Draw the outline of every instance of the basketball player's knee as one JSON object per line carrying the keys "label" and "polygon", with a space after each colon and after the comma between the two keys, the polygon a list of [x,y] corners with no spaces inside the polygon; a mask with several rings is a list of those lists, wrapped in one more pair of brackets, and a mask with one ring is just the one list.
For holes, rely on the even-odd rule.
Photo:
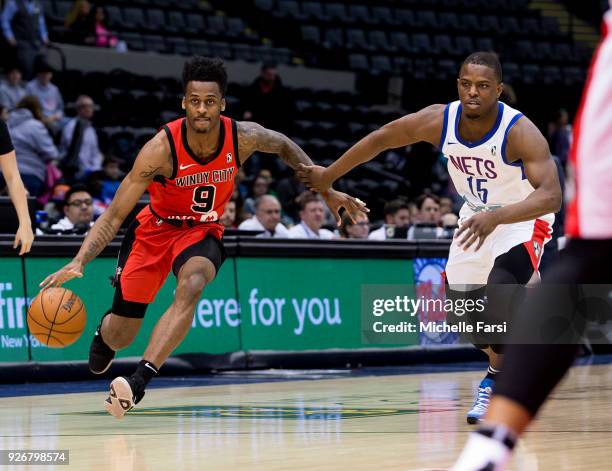
{"label": "basketball player's knee", "polygon": [[177,301],[189,304],[194,304],[199,298],[208,281],[206,275],[200,272],[196,272],[182,277],[177,288]]}

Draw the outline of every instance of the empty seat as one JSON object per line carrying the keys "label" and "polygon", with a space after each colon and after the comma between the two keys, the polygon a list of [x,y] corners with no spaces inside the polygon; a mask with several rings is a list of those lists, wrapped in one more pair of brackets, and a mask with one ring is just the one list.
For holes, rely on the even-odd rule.
{"label": "empty seat", "polygon": [[214,35],[226,34],[227,30],[227,25],[225,16],[213,15],[206,18],[207,28],[207,33]]}
{"label": "empty seat", "polygon": [[374,55],[371,59],[371,65],[373,72],[381,74],[390,74],[393,70],[392,66],[391,61],[388,56],[384,55]]}
{"label": "empty seat", "polygon": [[369,71],[369,65],[368,60],[366,55],[360,54],[349,54],[349,66],[351,70],[358,72],[365,71]]}
{"label": "empty seat", "polygon": [[166,40],[170,52],[181,55],[187,55],[191,54],[191,50],[188,43],[185,38],[179,37],[167,37]]}
{"label": "empty seat", "polygon": [[399,50],[399,51],[410,52],[412,51],[411,43],[408,34],[401,32],[391,32],[390,37],[390,42],[391,46]]}
{"label": "empty seat", "polygon": [[292,0],[279,0],[277,8],[273,12],[273,16],[284,18],[289,18],[297,20],[305,20],[305,15],[301,12],[299,2]]}
{"label": "empty seat", "polygon": [[494,43],[492,39],[487,37],[479,37],[476,39],[476,43],[475,48],[480,51],[495,51],[495,47]]}
{"label": "empty seat", "polygon": [[546,66],[542,68],[541,80],[543,83],[548,85],[560,83],[562,81],[562,77],[560,68],[556,66]]}
{"label": "empty seat", "polygon": [[145,46],[142,37],[139,33],[121,33],[120,38],[126,42],[129,50],[138,51],[145,51]]}
{"label": "empty seat", "polygon": [[392,51],[397,49],[391,45],[384,31],[373,30],[369,32],[369,42],[373,48],[382,51]]}
{"label": "empty seat", "polygon": [[345,5],[340,3],[327,3],[323,6],[328,20],[333,22],[337,21],[346,23],[349,22],[350,16],[349,18],[348,11]]}
{"label": "empty seat", "polygon": [[350,49],[365,50],[371,50],[372,48],[369,43],[367,39],[364,31],[359,29],[349,29],[346,34],[346,47]]}
{"label": "empty seat", "polygon": [[317,26],[309,25],[302,25],[301,30],[302,40],[308,43],[311,43],[317,45],[321,44],[321,37],[320,30]]}
{"label": "empty seat", "polygon": [[524,64],[522,67],[522,73],[521,78],[525,84],[533,84],[539,81],[540,75],[540,67],[536,64]]}
{"label": "empty seat", "polygon": [[317,2],[303,2],[302,5],[302,12],[307,19],[312,20],[325,21],[329,21],[329,16],[324,12],[322,3]]}
{"label": "empty seat", "polygon": [[330,29],[325,31],[323,44],[325,48],[331,49],[344,48],[344,40],[343,33],[342,29],[338,28]]}
{"label": "empty seat", "polygon": [[428,54],[437,53],[437,52],[432,45],[431,41],[428,35],[423,33],[417,34],[412,34],[412,42],[413,50],[418,54]]}
{"label": "empty seat", "polygon": [[233,55],[232,50],[229,43],[218,41],[214,41],[210,43],[211,49],[212,54],[221,58],[226,59],[232,59]]}
{"label": "empty seat", "polygon": [[123,22],[125,27],[130,29],[134,29],[141,30],[146,28],[146,19],[143,10],[138,8],[127,8],[123,10]]}
{"label": "empty seat", "polygon": [[[476,50],[474,43],[471,37],[465,36],[457,36],[456,39],[456,47],[458,54],[466,56],[470,54]],[[481,50],[483,49],[478,49]]]}
{"label": "empty seat", "polygon": [[441,12],[439,18],[439,25],[441,29],[452,31],[459,31],[464,28],[460,23],[458,15],[452,12]]}
{"label": "empty seat", "polygon": [[519,67],[516,63],[505,61],[502,66],[503,80],[506,82],[511,83],[515,81],[520,75],[520,71]]}
{"label": "empty seat", "polygon": [[395,12],[398,19],[398,22],[403,25],[411,28],[417,25],[416,19],[412,10],[404,9],[400,9]]}
{"label": "empty seat", "polygon": [[417,23],[421,28],[432,29],[439,29],[439,23],[436,17],[435,12],[431,11],[418,11],[416,15]]}
{"label": "empty seat", "polygon": [[205,56],[212,56],[211,50],[210,43],[206,41],[202,40],[191,40],[190,43],[190,47],[193,54]]}
{"label": "empty seat", "polygon": [[372,18],[375,23],[383,25],[394,25],[399,24],[400,21],[388,7],[376,6],[372,8]]}
{"label": "empty seat", "polygon": [[180,11],[175,10],[168,12],[168,21],[167,30],[175,32],[179,32],[183,33],[186,32],[190,34],[195,33],[195,31],[186,31],[187,27],[188,29],[183,13]]}
{"label": "empty seat", "polygon": [[105,7],[106,12],[109,25],[112,28],[124,28],[123,18],[121,12],[121,11],[118,7],[110,5]]}
{"label": "empty seat", "polygon": [[433,41],[434,48],[442,54],[451,55],[449,56],[454,56],[458,54],[457,50],[453,44],[450,36],[446,35],[435,35]]}
{"label": "empty seat", "polygon": [[368,24],[373,21],[368,7],[365,5],[352,5],[352,3],[349,7],[349,16],[352,21]]}
{"label": "empty seat", "polygon": [[163,11],[159,9],[150,9],[146,11],[146,29],[153,31],[164,31],[169,24],[167,22]]}
{"label": "empty seat", "polygon": [[258,56],[256,50],[251,46],[243,44],[233,44],[234,57],[236,60],[240,60],[248,62],[254,62],[258,60]]}
{"label": "empty seat", "polygon": [[522,33],[522,29],[518,20],[516,17],[502,17],[501,22],[501,30],[504,34],[508,34],[517,35]]}
{"label": "empty seat", "polygon": [[206,25],[204,21],[204,17],[198,13],[189,13],[186,18],[187,25],[191,30],[195,32],[194,34],[204,34],[206,31]]}
{"label": "empty seat", "polygon": [[269,12],[273,11],[275,2],[274,0],[255,0],[255,5],[258,9]]}
{"label": "empty seat", "polygon": [[168,47],[165,42],[164,37],[159,35],[143,35],[143,41],[145,45],[146,50],[162,53],[170,52]]}

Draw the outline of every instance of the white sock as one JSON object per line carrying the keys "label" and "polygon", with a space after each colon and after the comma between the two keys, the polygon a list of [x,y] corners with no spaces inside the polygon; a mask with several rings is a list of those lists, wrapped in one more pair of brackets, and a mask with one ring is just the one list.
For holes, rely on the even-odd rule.
{"label": "white sock", "polygon": [[515,434],[504,426],[499,425],[492,428],[486,426],[475,432],[471,433],[462,453],[450,471],[504,471],[512,455],[512,450],[516,441]]}

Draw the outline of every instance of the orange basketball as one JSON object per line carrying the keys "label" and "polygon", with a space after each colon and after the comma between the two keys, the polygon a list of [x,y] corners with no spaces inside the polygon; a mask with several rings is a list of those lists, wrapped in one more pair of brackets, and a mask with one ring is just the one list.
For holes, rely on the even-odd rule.
{"label": "orange basketball", "polygon": [[33,300],[28,310],[27,321],[29,329],[32,335],[43,344],[55,348],[62,348],[75,342],[81,336],[86,324],[86,309],[81,299],[71,291],[65,288],[48,288],[41,291]]}

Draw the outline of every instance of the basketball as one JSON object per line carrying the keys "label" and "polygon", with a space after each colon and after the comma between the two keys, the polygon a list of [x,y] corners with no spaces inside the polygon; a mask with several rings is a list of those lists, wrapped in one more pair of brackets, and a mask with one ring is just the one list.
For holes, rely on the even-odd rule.
{"label": "basketball", "polygon": [[27,321],[31,334],[44,345],[54,348],[63,348],[76,342],[81,335],[86,325],[86,309],[81,299],[73,292],[65,288],[49,288],[41,291],[33,300],[28,310]]}

